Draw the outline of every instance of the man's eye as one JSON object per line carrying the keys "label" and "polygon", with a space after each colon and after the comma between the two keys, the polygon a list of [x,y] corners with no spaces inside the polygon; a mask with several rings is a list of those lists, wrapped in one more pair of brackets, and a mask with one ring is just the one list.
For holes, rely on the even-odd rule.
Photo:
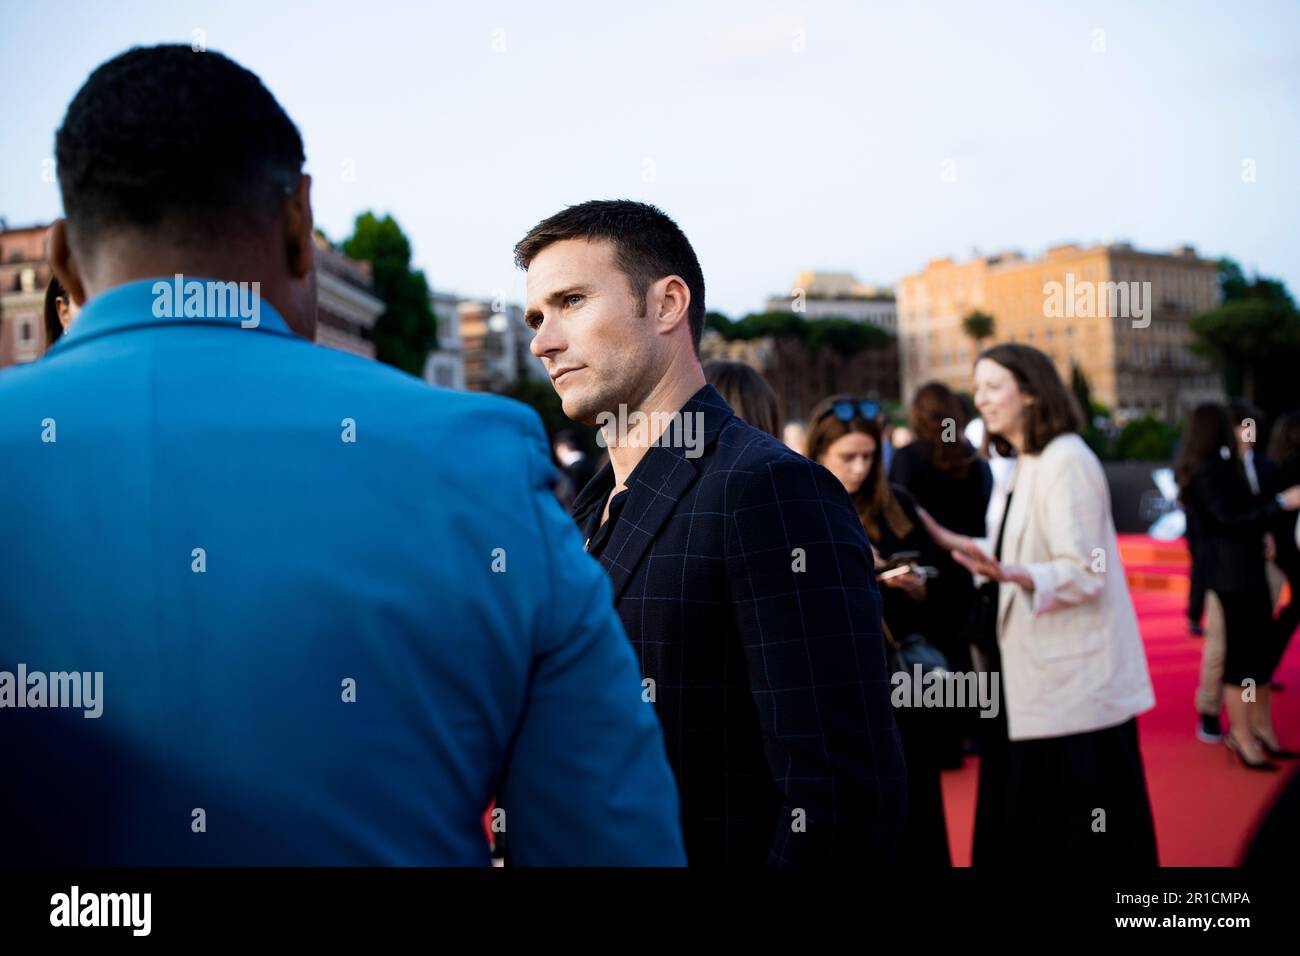
{"label": "man's eye", "polygon": [[537,331],[542,323],[542,316],[531,316],[526,319],[526,324],[532,331]]}
{"label": "man's eye", "polygon": [[566,296],[564,300],[566,305],[574,306],[584,300],[585,296],[574,293]]}

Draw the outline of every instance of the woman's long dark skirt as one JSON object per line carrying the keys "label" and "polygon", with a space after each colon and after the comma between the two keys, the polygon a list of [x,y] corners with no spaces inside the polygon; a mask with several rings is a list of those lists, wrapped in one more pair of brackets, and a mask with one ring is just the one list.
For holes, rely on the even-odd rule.
{"label": "woman's long dark skirt", "polygon": [[[1035,864],[1057,867],[1084,865],[1123,866],[1157,866],[1157,853],[1154,827],[1139,744],[1136,717],[1114,727],[1072,735],[1011,742],[1007,736],[1005,691],[996,718],[981,718],[980,764],[973,852],[973,866],[999,867]],[[1001,670],[997,660],[991,669]]]}

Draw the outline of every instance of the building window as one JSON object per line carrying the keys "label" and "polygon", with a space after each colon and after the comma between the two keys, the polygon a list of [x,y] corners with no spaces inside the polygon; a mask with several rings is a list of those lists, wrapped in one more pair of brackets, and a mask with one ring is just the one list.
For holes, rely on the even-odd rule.
{"label": "building window", "polygon": [[32,323],[28,320],[24,320],[20,326],[20,334],[19,339],[21,344],[26,345],[30,343],[33,337]]}

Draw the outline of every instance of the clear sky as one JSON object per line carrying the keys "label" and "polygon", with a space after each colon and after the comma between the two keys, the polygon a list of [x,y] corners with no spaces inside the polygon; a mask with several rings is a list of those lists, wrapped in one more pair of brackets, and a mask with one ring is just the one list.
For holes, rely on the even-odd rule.
{"label": "clear sky", "polygon": [[[1092,2],[508,2],[64,2],[6,4],[0,34],[0,85],[6,106],[0,125],[0,213],[13,225],[51,219],[61,210],[56,186],[41,179],[65,106],[94,65],[135,44],[204,41],[260,74],[304,134],[318,223],[337,241],[365,208],[396,215],[435,287],[469,296],[522,298],[522,276],[511,266],[511,245],[536,221],[565,205],[591,198],[630,197],[656,202],[681,224],[701,257],[711,307],[735,315],[758,308],[804,269],[850,270],[865,281],[892,284],[933,258],[1017,248],[1030,255],[1062,241],[1127,240],[1146,250],[1191,243],[1205,256],[1229,255],[1300,290],[1300,3]],[[1244,162],[1253,161],[1254,182],[1243,182]]]}

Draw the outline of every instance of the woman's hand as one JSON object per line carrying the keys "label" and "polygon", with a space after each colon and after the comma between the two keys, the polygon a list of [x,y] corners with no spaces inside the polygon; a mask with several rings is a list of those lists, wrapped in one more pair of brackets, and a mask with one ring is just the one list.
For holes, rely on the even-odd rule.
{"label": "woman's hand", "polygon": [[970,543],[971,539],[965,536],[956,534],[941,526],[930,516],[926,510],[918,505],[916,511],[932,540],[945,551],[952,551]]}
{"label": "woman's hand", "polygon": [[1001,583],[1008,582],[1016,584],[1030,592],[1034,590],[1033,578],[1023,566],[1017,565],[1003,564],[984,552],[971,541],[966,547],[955,549],[951,552],[953,559],[973,573]]}
{"label": "woman's hand", "polygon": [[1002,566],[996,559],[986,553],[971,539],[966,539],[950,550],[950,554],[956,562],[973,573],[1000,582],[1004,579]]}

